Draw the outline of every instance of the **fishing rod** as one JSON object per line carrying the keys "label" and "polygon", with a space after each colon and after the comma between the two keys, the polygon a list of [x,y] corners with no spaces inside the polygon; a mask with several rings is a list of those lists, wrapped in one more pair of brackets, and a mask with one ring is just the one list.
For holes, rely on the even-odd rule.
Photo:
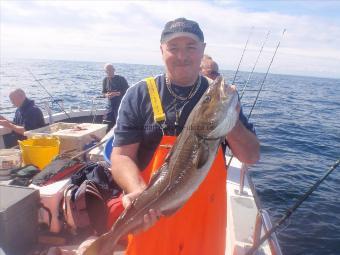
{"label": "fishing rod", "polygon": [[268,39],[270,32],[269,30],[262,45],[256,60],[254,65],[252,69],[244,86],[243,87],[240,97],[240,101],[242,99],[243,95],[248,84],[254,72],[254,71],[259,59],[264,47],[264,46],[266,43]]}
{"label": "fishing rod", "polygon": [[[250,118],[253,110],[257,102],[259,95],[262,90],[268,74],[274,59],[276,55],[276,54],[281,42],[281,40],[280,40],[277,45],[274,53],[271,60],[266,72],[266,73],[259,89],[256,97],[253,104],[248,116],[248,120]],[[281,37],[283,38],[284,35],[286,31],[286,29],[284,29]]]}
{"label": "fishing rod", "polygon": [[54,102],[58,105],[61,110],[61,111],[65,113],[68,119],[71,119],[70,115],[65,111],[64,107],[62,107],[58,100],[55,99],[52,95],[43,85],[35,76],[28,67],[27,69],[30,74],[31,74],[34,79],[40,86],[49,96],[53,101]]}
{"label": "fishing rod", "polygon": [[239,70],[239,68],[243,58],[245,52],[250,38],[253,30],[255,28],[253,27],[252,26],[248,36],[245,46],[243,50],[243,52],[241,56],[240,61],[239,61],[237,69],[234,76],[233,80],[231,84],[234,84],[235,80],[236,80],[237,74]]}
{"label": "fishing rod", "polygon": [[92,146],[91,147],[84,150],[80,152],[76,155],[72,157],[71,157],[70,161],[71,161],[84,155],[93,149],[99,147],[101,145],[102,145],[110,139],[110,137],[105,139],[104,139],[96,144]]}
{"label": "fishing rod", "polygon": [[305,201],[330,174],[339,166],[340,162],[340,157],[323,176],[323,177],[318,180],[317,181],[299,200],[295,202],[295,203],[292,207],[287,209],[285,213],[274,225],[271,229],[267,231],[263,237],[244,255],[253,255],[256,250],[261,246],[261,244],[265,241],[270,237],[272,233],[276,231],[278,227],[282,225],[286,219],[290,217],[293,212]]}
{"label": "fishing rod", "polygon": [[[261,92],[263,88],[263,86],[265,82],[271,66],[276,55],[276,54],[281,42],[281,40],[280,40],[277,45],[271,60],[266,72],[266,73],[263,80],[262,81],[260,88],[258,91],[257,95],[252,106],[252,107],[248,116],[248,120],[250,119],[252,112],[252,111],[254,108],[258,99],[259,95]],[[233,159],[233,155],[232,154],[228,162],[227,166],[229,169],[232,159]],[[282,39],[286,31],[286,29],[284,29],[282,35]]]}

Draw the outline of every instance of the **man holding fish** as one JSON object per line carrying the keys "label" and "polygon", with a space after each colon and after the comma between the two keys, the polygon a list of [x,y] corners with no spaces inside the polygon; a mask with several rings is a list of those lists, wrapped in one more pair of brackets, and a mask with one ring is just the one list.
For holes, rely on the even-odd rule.
{"label": "man holding fish", "polygon": [[234,155],[241,161],[248,164],[254,164],[259,158],[259,144],[253,128],[241,111],[235,87],[224,84],[224,80],[219,76],[211,85],[206,78],[200,75],[200,66],[205,47],[204,36],[199,26],[195,21],[179,18],[167,23],[162,31],[160,48],[167,73],[142,81],[129,88],[123,99],[119,110],[111,157],[113,178],[125,190],[122,202],[125,209],[110,231],[97,239],[86,250],[83,254],[111,254],[117,241],[125,235],[130,234],[126,254],[133,255],[165,255],[184,254],[188,255],[207,254],[221,255],[225,253],[226,229],[226,165],[220,144],[225,138]]}

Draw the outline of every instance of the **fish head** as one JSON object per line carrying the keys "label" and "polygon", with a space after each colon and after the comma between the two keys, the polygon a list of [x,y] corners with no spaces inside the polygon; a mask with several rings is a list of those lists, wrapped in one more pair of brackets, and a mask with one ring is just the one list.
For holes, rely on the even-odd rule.
{"label": "fish head", "polygon": [[191,127],[197,135],[205,139],[217,139],[225,137],[235,125],[239,114],[236,109],[238,101],[238,94],[234,88],[226,84],[223,78],[219,75],[207,89],[198,103],[195,107],[190,117]]}

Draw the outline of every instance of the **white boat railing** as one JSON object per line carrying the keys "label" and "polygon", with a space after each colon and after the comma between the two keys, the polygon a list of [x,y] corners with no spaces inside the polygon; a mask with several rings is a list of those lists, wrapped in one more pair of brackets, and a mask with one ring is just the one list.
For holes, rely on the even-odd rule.
{"label": "white boat railing", "polygon": [[[248,169],[247,165],[243,165],[235,156],[231,161],[228,170],[228,176],[226,185],[227,193],[227,204],[228,208],[227,213],[227,229],[226,250],[225,255],[245,255],[260,239],[271,228],[270,219],[267,212],[262,207],[253,183],[248,173]],[[259,248],[255,254],[272,255],[283,255],[274,232],[271,238],[265,241]],[[229,162],[230,157],[226,156],[226,162]]]}
{"label": "white boat railing", "polygon": [[[257,245],[259,241],[262,236],[262,228],[266,234],[272,227],[271,221],[268,212],[264,209],[262,207],[256,191],[255,186],[250,176],[248,170],[248,166],[245,164],[243,162],[240,171],[240,195],[244,195],[245,177],[246,177],[251,191],[253,195],[256,206],[258,211],[254,225],[253,246]],[[268,240],[267,240],[270,247],[271,253],[277,255],[282,255],[282,253],[277,237],[274,232]]]}
{"label": "white boat railing", "polygon": [[[282,252],[277,238],[276,233],[273,233],[269,239],[269,243],[272,253],[278,255],[282,255]],[[261,214],[266,232],[267,232],[273,227],[268,213],[266,210],[262,209],[261,212]]]}

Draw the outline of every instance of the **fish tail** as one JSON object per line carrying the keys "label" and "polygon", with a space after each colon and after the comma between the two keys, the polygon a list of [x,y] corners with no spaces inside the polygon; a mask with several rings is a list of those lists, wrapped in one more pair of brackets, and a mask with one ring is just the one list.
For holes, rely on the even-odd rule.
{"label": "fish tail", "polygon": [[117,239],[113,237],[112,233],[107,233],[101,236],[92,243],[91,244],[85,251],[83,254],[84,255],[112,255],[116,244],[117,243]]}

